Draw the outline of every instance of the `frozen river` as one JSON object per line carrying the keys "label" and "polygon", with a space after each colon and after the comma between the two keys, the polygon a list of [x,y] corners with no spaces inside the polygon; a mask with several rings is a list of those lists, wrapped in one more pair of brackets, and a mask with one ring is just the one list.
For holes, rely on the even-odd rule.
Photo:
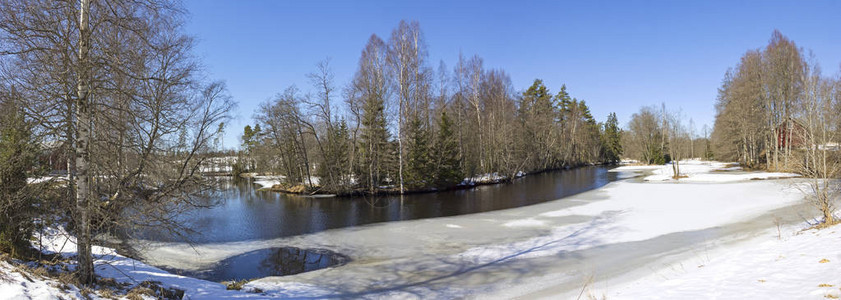
{"label": "frozen river", "polygon": [[[516,179],[513,183],[481,186],[471,189],[432,193],[413,194],[402,196],[387,196],[375,198],[315,198],[264,191],[257,191],[257,186],[246,180],[236,182],[225,177],[218,177],[222,188],[213,198],[220,204],[214,208],[197,210],[183,217],[182,223],[194,229],[195,233],[188,235],[189,239],[198,244],[270,239],[319,232],[330,229],[349,227],[375,223],[462,215],[525,206],[558,199],[601,187],[616,179],[616,174],[603,167],[585,167],[570,170],[547,172]],[[148,234],[144,238],[157,241],[184,242],[171,236]]]}
{"label": "frozen river", "polygon": [[[617,174],[610,172],[604,167],[585,167],[569,170],[545,172],[516,179],[513,183],[481,186],[472,189],[372,198],[314,198],[257,190],[257,186],[246,180],[235,182],[227,178],[218,178],[222,187],[212,198],[219,203],[215,208],[198,210],[183,217],[182,223],[195,230],[187,238],[197,245],[244,242],[256,242],[376,223],[454,216],[520,207],[558,199],[602,187],[617,178]],[[284,251],[258,251],[216,263],[212,269],[203,269],[198,272],[184,272],[190,275],[216,281],[287,274],[283,272],[271,272],[286,268],[310,270],[301,264],[301,258],[313,261],[313,268],[326,265],[322,261],[331,260],[332,255],[322,256],[310,252]],[[170,236],[147,233],[145,239],[160,242],[185,242]]]}
{"label": "frozen river", "polygon": [[[772,234],[774,224],[801,222],[810,215],[793,180],[769,180],[755,181],[733,177],[730,182],[646,182],[636,179],[611,182],[601,187],[555,200],[514,208],[443,217],[370,224],[275,238],[198,244],[193,246],[175,242],[151,243],[143,254],[147,263],[195,274],[217,269],[221,261],[232,262],[234,267],[256,266],[260,268],[291,255],[301,255],[320,264],[326,251],[342,254],[340,266],[285,276],[270,276],[248,283],[247,288],[258,288],[271,297],[360,298],[446,298],[476,296],[495,298],[525,297],[574,298],[589,279],[612,286],[667,269],[698,268],[710,260],[707,250],[742,241],[759,235]],[[240,257],[269,253],[256,264],[240,261]],[[316,249],[313,256],[294,249]],[[701,165],[705,175],[713,167]],[[295,248],[277,252],[278,247]]]}

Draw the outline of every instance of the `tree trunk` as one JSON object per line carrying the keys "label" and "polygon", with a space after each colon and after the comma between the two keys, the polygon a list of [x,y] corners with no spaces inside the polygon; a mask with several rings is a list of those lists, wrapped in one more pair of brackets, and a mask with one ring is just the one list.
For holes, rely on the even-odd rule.
{"label": "tree trunk", "polygon": [[76,171],[76,226],[77,244],[78,278],[82,284],[94,283],[94,273],[91,249],[91,238],[89,214],[90,187],[89,160],[89,142],[91,131],[91,123],[89,94],[91,73],[88,54],[89,50],[90,32],[88,27],[90,0],[81,0],[80,20],[79,67],[77,89],[78,96],[76,108],[76,143],[75,147]]}

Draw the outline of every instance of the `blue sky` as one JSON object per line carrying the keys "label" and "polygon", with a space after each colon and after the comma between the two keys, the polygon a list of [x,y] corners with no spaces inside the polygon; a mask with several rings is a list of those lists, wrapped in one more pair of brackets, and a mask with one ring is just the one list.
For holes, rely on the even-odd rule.
{"label": "blue sky", "polygon": [[586,100],[597,120],[603,121],[609,112],[616,112],[623,126],[640,107],[665,102],[669,108],[680,108],[685,115],[694,119],[698,132],[704,123],[712,127],[717,89],[727,68],[734,66],[745,51],[765,46],[775,28],[801,46],[814,52],[826,75],[838,75],[841,62],[841,1],[415,1],[229,1],[187,0],[184,4],[189,13],[186,31],[198,39],[196,50],[211,78],[225,80],[232,96],[239,106],[227,131],[224,147],[238,146],[243,125],[254,123],[251,119],[257,106],[293,83],[305,92],[311,88],[304,74],[314,71],[317,62],[330,56],[337,84],[342,88],[354,73],[362,49],[371,33],[386,39],[401,19],[419,21],[428,45],[430,63],[435,68],[442,59],[451,69],[461,50],[467,57],[476,54],[484,58],[485,68],[501,68],[509,72],[516,90],[525,90],[535,78],[543,79],[554,93],[565,83],[573,97]]}

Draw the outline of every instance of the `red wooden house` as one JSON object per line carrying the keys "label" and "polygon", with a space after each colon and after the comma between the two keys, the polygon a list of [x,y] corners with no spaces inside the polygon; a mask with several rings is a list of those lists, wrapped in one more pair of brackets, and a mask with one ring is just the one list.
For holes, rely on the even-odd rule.
{"label": "red wooden house", "polygon": [[791,148],[801,148],[806,146],[807,132],[806,128],[799,122],[792,118],[789,118],[777,126],[776,130],[777,136],[777,141],[780,148],[787,148],[789,141],[791,144]]}

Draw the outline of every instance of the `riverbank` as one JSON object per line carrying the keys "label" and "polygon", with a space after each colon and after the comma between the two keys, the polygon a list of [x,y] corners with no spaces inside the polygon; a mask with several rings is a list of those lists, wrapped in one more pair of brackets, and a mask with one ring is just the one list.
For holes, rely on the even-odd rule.
{"label": "riverbank", "polygon": [[587,167],[608,166],[606,167],[617,166],[617,164],[600,163],[596,164],[585,164],[554,169],[548,169],[527,173],[523,171],[519,171],[510,176],[497,173],[488,173],[472,177],[466,178],[459,184],[443,188],[430,187],[422,188],[406,188],[401,192],[399,188],[393,185],[381,187],[372,193],[371,191],[363,189],[356,189],[340,192],[323,190],[318,185],[319,177],[311,177],[311,181],[317,186],[311,188],[304,184],[289,184],[283,182],[284,176],[280,175],[260,175],[257,173],[245,173],[241,174],[242,178],[253,180],[254,184],[259,185],[259,190],[298,195],[321,196],[350,197],[368,197],[385,196],[432,193],[459,190],[466,190],[484,186],[510,183],[514,180],[518,179],[531,175],[557,171],[563,171]]}
{"label": "riverbank", "polygon": [[[785,285],[766,285],[761,295],[771,295],[781,287],[803,287],[786,291],[787,298],[812,297],[819,284],[839,286],[827,276],[827,269],[837,270],[841,258],[829,252],[809,251],[809,247],[841,248],[841,239],[836,239],[834,229],[796,234],[816,212],[802,201],[803,195],[798,189],[799,179],[751,180],[744,176],[712,181],[661,182],[643,180],[670,166],[622,168],[612,170],[628,180],[613,182],[601,188],[562,199],[524,207],[459,216],[373,224],[276,239],[199,245],[194,247],[179,243],[149,243],[143,252],[144,262],[184,270],[199,270],[211,267],[218,261],[251,251],[279,246],[328,249],[348,256],[353,260],[346,265],[289,276],[262,278],[245,284],[243,289],[260,293],[228,291],[220,284],[172,275],[142,263],[114,256],[99,256],[97,272],[104,266],[103,274],[115,276],[121,283],[143,279],[160,280],[165,285],[183,289],[190,299],[315,297],[332,298],[447,298],[470,297],[493,298],[576,298],[581,291],[599,297],[603,294],[609,298],[672,298],[664,295],[737,298],[755,291],[756,286],[747,284],[749,280],[765,280],[769,284],[785,279]],[[740,170],[722,171],[714,163],[698,162],[692,168],[699,170],[686,178],[704,178],[705,174],[737,175]],[[707,270],[730,272],[724,278],[743,278],[742,285],[709,280],[717,274]],[[769,263],[775,253],[791,258],[791,263]],[[809,263],[821,255],[829,262]],[[751,260],[751,254],[763,253],[762,259]],[[112,265],[125,274],[107,270]]]}

